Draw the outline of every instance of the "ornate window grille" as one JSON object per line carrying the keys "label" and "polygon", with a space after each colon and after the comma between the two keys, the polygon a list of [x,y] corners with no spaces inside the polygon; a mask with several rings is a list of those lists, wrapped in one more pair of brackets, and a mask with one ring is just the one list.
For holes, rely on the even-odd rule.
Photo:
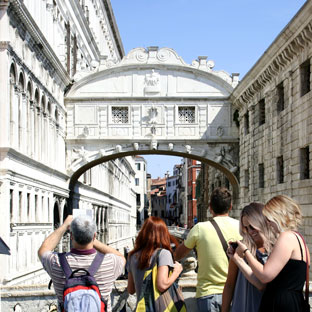
{"label": "ornate window grille", "polygon": [[129,118],[128,107],[112,107],[112,122],[118,124],[126,124],[129,122]]}
{"label": "ornate window grille", "polygon": [[195,123],[195,107],[193,106],[185,106],[181,107],[178,107],[178,116],[179,122],[183,123],[187,123],[191,124]]}

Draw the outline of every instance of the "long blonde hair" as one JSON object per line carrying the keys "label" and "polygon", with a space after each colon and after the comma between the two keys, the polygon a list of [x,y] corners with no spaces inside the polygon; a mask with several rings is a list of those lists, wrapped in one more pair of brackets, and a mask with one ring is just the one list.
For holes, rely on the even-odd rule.
{"label": "long blonde hair", "polygon": [[243,217],[247,217],[250,224],[258,231],[263,234],[264,238],[264,248],[269,255],[271,251],[276,240],[276,235],[272,229],[269,225],[263,213],[264,205],[260,203],[255,203],[253,202],[243,208],[240,217],[240,233],[243,238],[243,242],[245,243],[247,247],[254,256],[256,255],[257,246],[256,244],[249,234],[247,230],[244,226],[242,221]]}
{"label": "long blonde hair", "polygon": [[268,220],[274,222],[277,226],[280,233],[287,230],[297,230],[300,225],[302,221],[302,215],[301,210],[298,204],[294,200],[289,197],[285,195],[277,195],[271,199],[266,203],[262,213],[267,217]]}

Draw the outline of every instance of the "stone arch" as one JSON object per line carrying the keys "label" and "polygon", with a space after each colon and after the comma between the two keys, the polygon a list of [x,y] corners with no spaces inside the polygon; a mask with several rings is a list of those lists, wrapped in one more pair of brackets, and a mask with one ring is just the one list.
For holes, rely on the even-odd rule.
{"label": "stone arch", "polygon": [[[85,155],[79,159],[75,166],[76,170],[71,172],[71,176],[69,184],[70,193],[70,197],[69,201],[72,206],[72,197],[77,191],[76,184],[81,175],[88,170],[93,167],[104,162],[118,158],[127,156],[142,155],[154,154],[161,155],[167,155],[176,156],[194,159],[199,161],[204,162],[213,167],[221,171],[227,178],[232,186],[233,192],[233,196],[235,199],[238,195],[239,185],[237,177],[238,171],[238,167],[234,166],[230,167],[232,163],[223,155],[224,159],[220,159],[220,155],[217,153],[209,155],[204,154],[202,148],[201,153],[197,153],[194,150],[192,154],[187,150],[185,150],[185,146],[181,147],[177,147],[176,149],[180,148],[180,149],[184,148],[184,151],[171,151],[158,149],[158,150],[149,149],[143,150],[130,150],[126,152],[121,152],[119,148],[116,153],[112,153],[109,155],[105,156],[102,151],[93,155],[93,159],[89,158]],[[234,152],[232,157],[236,156],[237,151],[232,151]],[[87,152],[83,149],[86,154]]]}
{"label": "stone arch", "polygon": [[32,82],[30,79],[27,84],[26,95],[27,93],[28,100],[30,100],[30,102],[33,98],[33,87]]}
{"label": "stone arch", "polygon": [[54,229],[58,228],[60,226],[61,222],[60,213],[59,202],[56,200],[54,204],[53,213],[53,225]]}
{"label": "stone arch", "polygon": [[103,62],[91,74],[82,72],[75,74],[75,82],[65,98],[65,103],[67,110],[68,124],[66,141],[67,151],[67,172],[70,177],[70,192],[74,195],[76,182],[83,173],[97,164],[117,158],[132,155],[159,154],[186,157],[205,162],[223,172],[233,187],[234,193],[238,192],[238,129],[233,119],[233,109],[230,96],[238,81],[238,75],[213,70],[214,62],[207,60],[207,57],[199,57],[188,66],[174,50],[166,48],[150,47],[146,49],[140,48],[132,50],[119,63]]}
{"label": "stone arch", "polygon": [[51,102],[52,101],[48,100],[47,107],[47,112],[50,117],[51,117],[52,107],[51,106]]}
{"label": "stone arch", "polygon": [[46,113],[47,111],[46,102],[46,98],[45,94],[42,94],[41,99],[41,103],[40,103],[42,111],[42,112]]}
{"label": "stone arch", "polygon": [[55,108],[55,112],[54,116],[56,125],[60,124],[59,123],[59,112],[57,107]]}
{"label": "stone arch", "polygon": [[25,76],[23,71],[21,71],[19,75],[18,86],[21,92],[24,92],[25,90]]}
{"label": "stone arch", "polygon": [[40,104],[40,93],[38,88],[35,89],[34,98],[35,106],[37,106],[37,108]]}
{"label": "stone arch", "polygon": [[12,62],[11,66],[10,67],[10,77],[11,83],[15,85],[17,80],[17,70],[15,62]]}

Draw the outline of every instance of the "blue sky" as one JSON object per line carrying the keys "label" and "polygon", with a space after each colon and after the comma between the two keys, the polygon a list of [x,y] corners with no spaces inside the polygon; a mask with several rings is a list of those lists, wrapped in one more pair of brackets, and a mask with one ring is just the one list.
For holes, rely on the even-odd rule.
{"label": "blue sky", "polygon": [[[111,0],[112,5],[126,55],[132,48],[154,46],[173,48],[188,64],[199,56],[204,55],[215,62],[215,70],[224,70],[229,73],[240,73],[240,80],[246,74],[305,2],[304,0],[188,0]],[[172,168],[175,163],[180,163],[180,158],[165,156],[145,156],[148,162],[148,170],[154,178],[158,176],[162,177],[168,169],[172,174]]]}

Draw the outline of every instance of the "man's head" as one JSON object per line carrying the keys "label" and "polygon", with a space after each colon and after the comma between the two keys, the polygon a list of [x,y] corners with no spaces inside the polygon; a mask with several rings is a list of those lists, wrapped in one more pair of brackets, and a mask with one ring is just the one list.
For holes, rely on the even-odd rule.
{"label": "man's head", "polygon": [[210,198],[210,207],[213,212],[217,215],[220,215],[228,213],[232,206],[232,199],[231,194],[227,188],[221,187],[213,190],[213,191]]}
{"label": "man's head", "polygon": [[90,217],[84,216],[78,216],[73,219],[73,220],[70,226],[71,233],[75,242],[82,246],[89,244],[93,239],[97,230],[94,222]]}

